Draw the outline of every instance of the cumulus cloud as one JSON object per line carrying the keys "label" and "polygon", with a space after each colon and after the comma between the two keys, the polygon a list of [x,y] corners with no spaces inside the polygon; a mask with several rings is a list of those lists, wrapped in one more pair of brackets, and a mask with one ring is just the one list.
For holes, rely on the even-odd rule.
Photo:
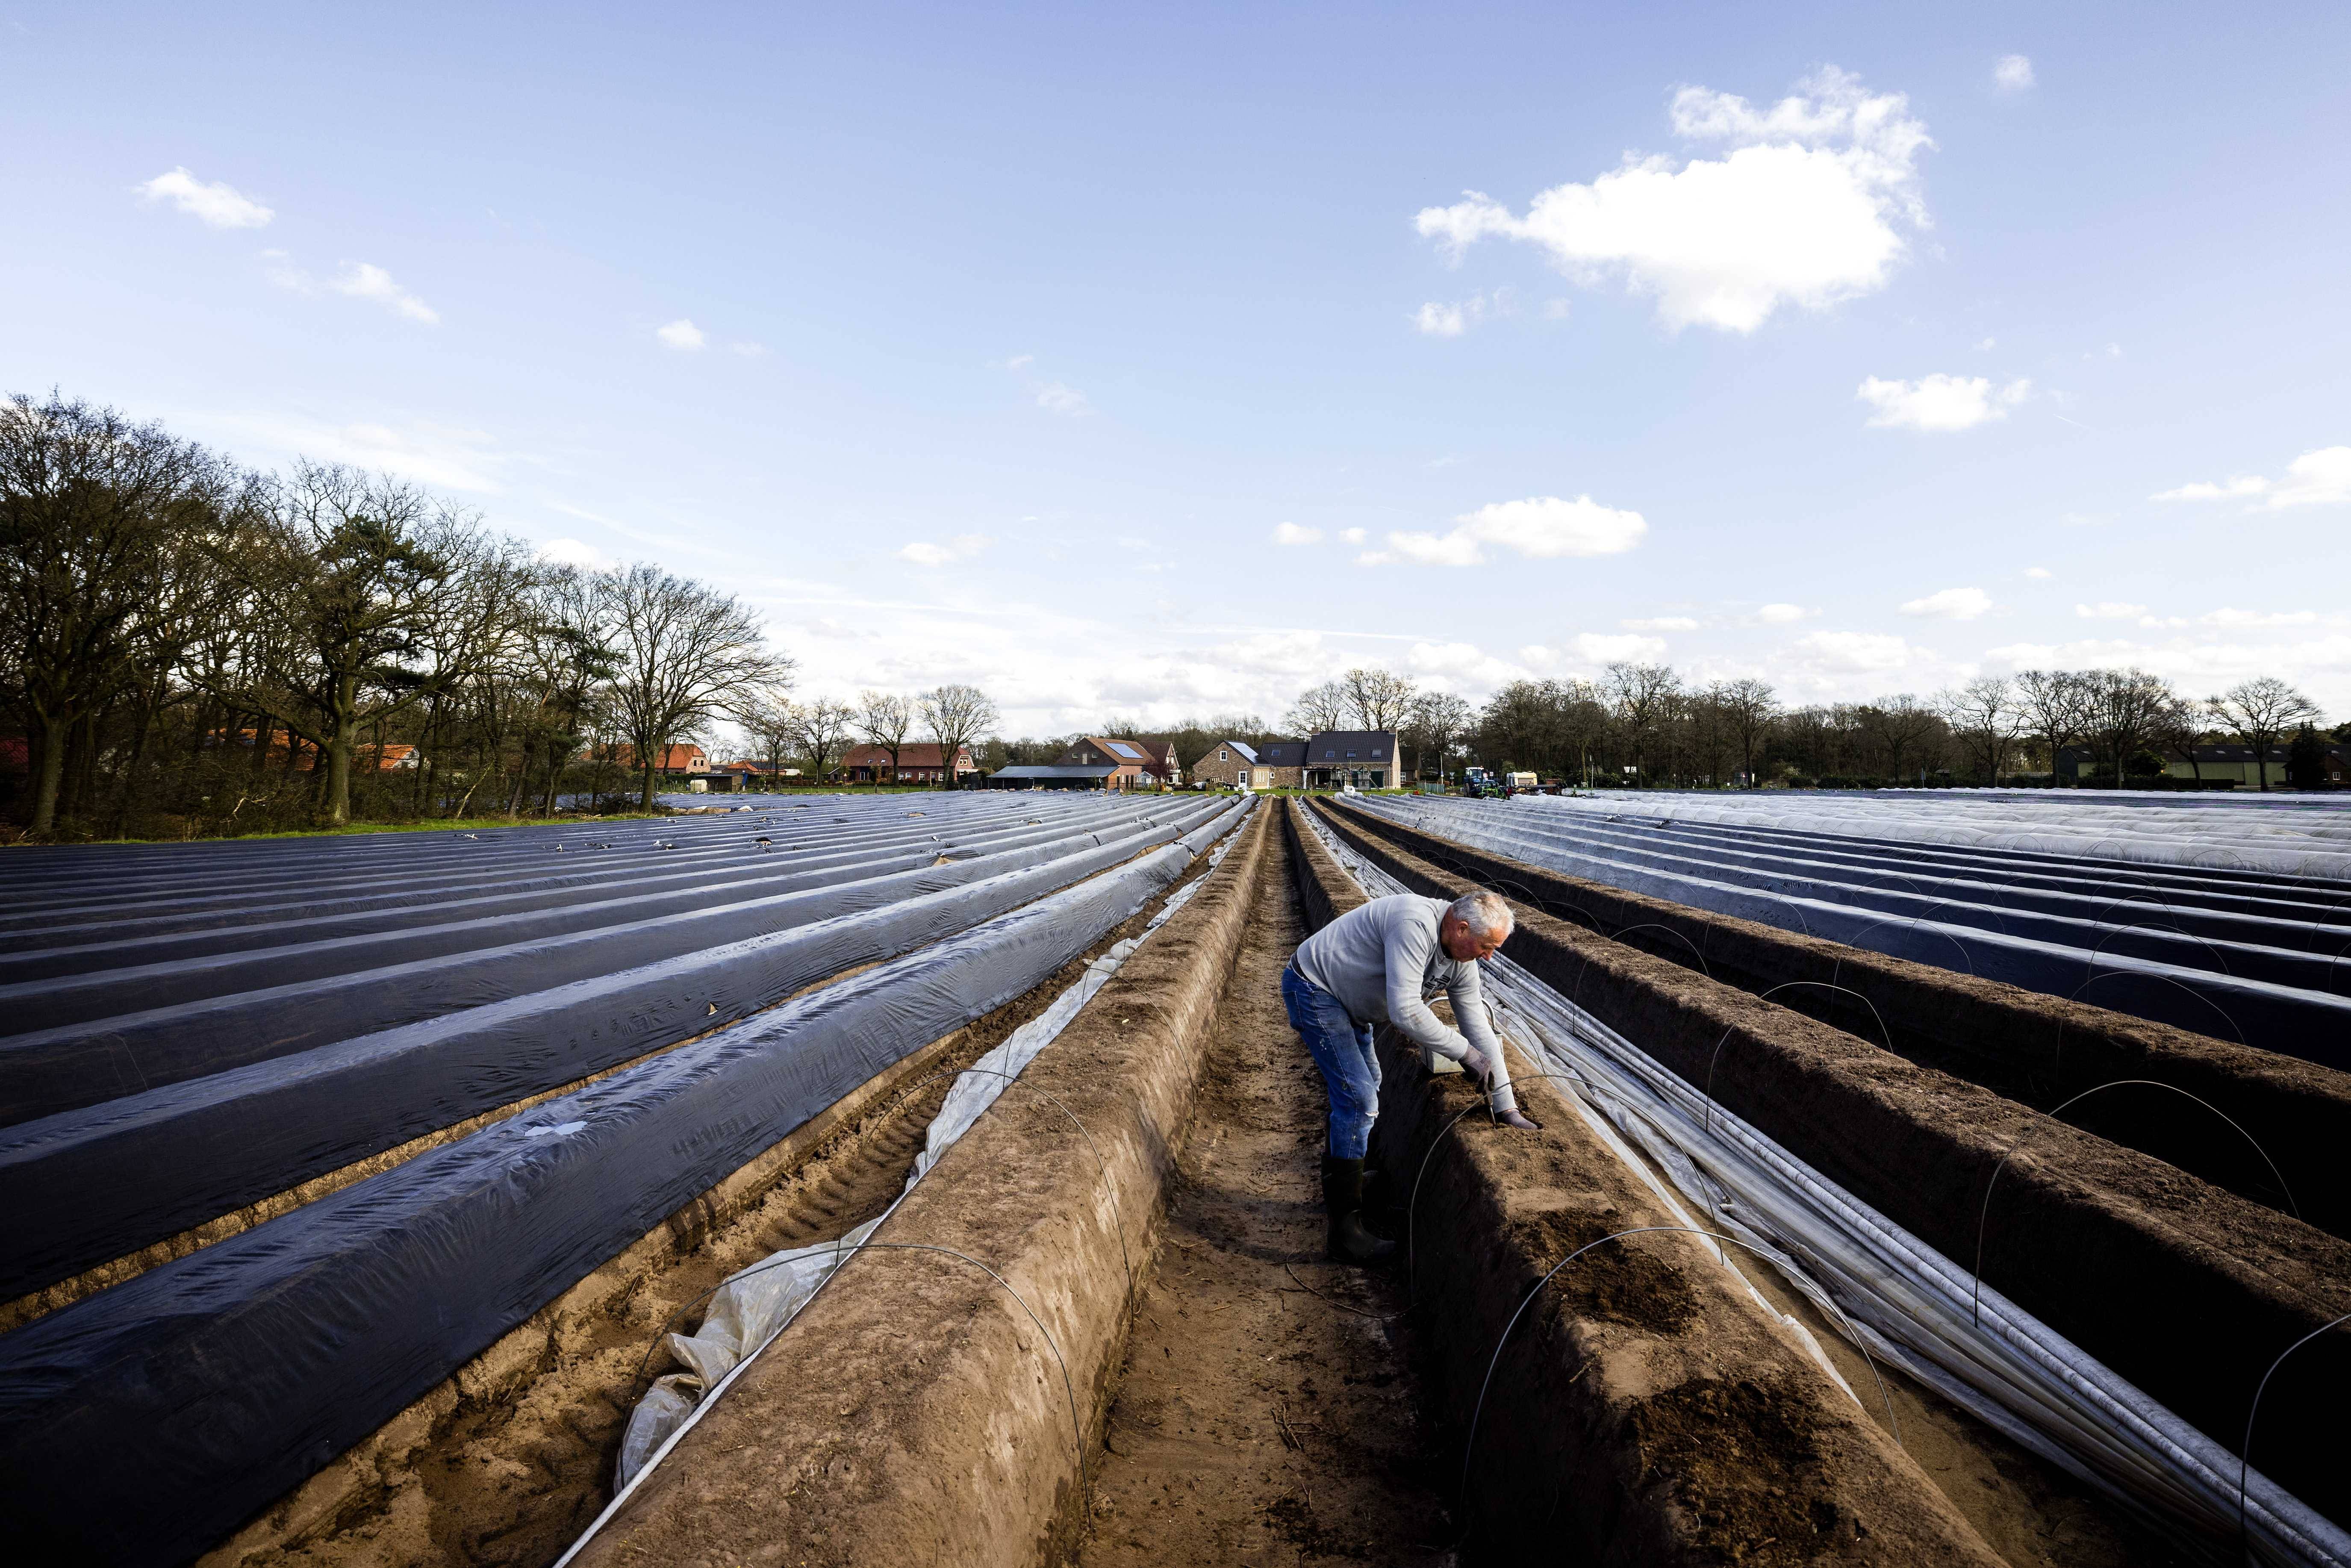
{"label": "cumulus cloud", "polygon": [[1047,383],[1037,390],[1038,405],[1056,414],[1073,417],[1082,415],[1092,411],[1086,396],[1075,389],[1057,382]]}
{"label": "cumulus cloud", "polygon": [[1855,396],[1873,406],[1870,426],[1906,428],[1928,432],[1957,432],[2006,417],[2008,411],[2031,396],[2031,382],[2020,378],[1996,390],[1987,377],[1959,377],[1936,372],[1915,382],[1865,378]]}
{"label": "cumulus cloud", "polygon": [[2001,57],[1994,65],[1992,74],[1995,86],[2004,92],[2021,92],[2036,85],[2033,66],[2028,57],[2021,54],[2010,54]]}
{"label": "cumulus cloud", "polygon": [[1680,616],[1622,620],[1620,625],[1635,632],[1685,632],[1698,630],[1701,623],[1694,618]]}
{"label": "cumulus cloud", "polygon": [[246,196],[224,182],[202,183],[184,166],[176,167],[136,187],[148,202],[168,201],[179,211],[212,227],[222,229],[265,227],[274,218],[273,209]]}
{"label": "cumulus cloud", "polygon": [[1452,338],[1459,336],[1489,318],[1514,313],[1508,290],[1497,290],[1492,296],[1476,295],[1457,303],[1436,301],[1425,302],[1412,318],[1416,329],[1426,335]]}
{"label": "cumulus cloud", "polygon": [[1360,546],[1366,540],[1366,530],[1359,527],[1353,527],[1340,530],[1339,537],[1343,542],[1352,546]]}
{"label": "cumulus cloud", "polygon": [[903,546],[896,553],[902,559],[924,567],[935,567],[975,557],[994,542],[991,537],[980,534],[969,533],[954,536],[944,542],[914,541]]}
{"label": "cumulus cloud", "polygon": [[1666,655],[1668,646],[1665,640],[1653,636],[1632,634],[1580,633],[1573,639],[1572,646],[1578,659],[1591,664],[1604,664],[1612,663],[1655,663]]}
{"label": "cumulus cloud", "polygon": [[2101,601],[2096,603],[2077,603],[2074,610],[2078,618],[2098,620],[2137,620],[2148,616],[2150,612],[2149,607],[2143,604],[2116,601]]}
{"label": "cumulus cloud", "polygon": [[1277,525],[1271,536],[1274,543],[1280,546],[1307,546],[1322,543],[1323,536],[1320,529],[1285,521]]}
{"label": "cumulus cloud", "polygon": [[706,346],[706,334],[689,319],[681,319],[658,328],[654,334],[662,344],[673,350],[683,351],[698,351]]}
{"label": "cumulus cloud", "polygon": [[2027,579],[2044,580],[2051,578],[2053,574],[2049,570],[2039,566],[2033,566],[2026,569],[2023,574]]}
{"label": "cumulus cloud", "polygon": [[2224,607],[2197,618],[2201,624],[2228,627],[2273,627],[2313,624],[2321,620],[2316,612],[2308,611],[2275,612],[2257,612]]}
{"label": "cumulus cloud", "polygon": [[1537,194],[1524,216],[1475,190],[1453,205],[1423,209],[1415,226],[1456,259],[1480,239],[1500,236],[1537,245],[1566,275],[1590,287],[1614,278],[1656,300],[1661,319],[1674,329],[1696,324],[1750,333],[1784,305],[1817,310],[1881,287],[1909,247],[1903,230],[1926,226],[1916,159],[1933,143],[1900,93],[1872,94],[1853,76],[1829,66],[1801,84],[1799,93],[1761,110],[1735,95],[1691,86],[1678,90],[1669,106],[1673,131],[1685,141],[1722,147],[1719,158],[1636,157],[1585,183],[1567,183]]}
{"label": "cumulus cloud", "polygon": [[1756,619],[1767,624],[1781,624],[1792,623],[1802,620],[1809,612],[1799,605],[1782,602],[1763,604],[1756,612]]}
{"label": "cumulus cloud", "polygon": [[1606,507],[1582,495],[1572,501],[1557,497],[1535,497],[1489,505],[1454,518],[1455,528],[1445,533],[1395,531],[1387,535],[1387,549],[1362,558],[1365,565],[1407,560],[1427,565],[1467,566],[1485,563],[1487,546],[1499,546],[1533,559],[1617,554],[1635,548],[1647,530],[1640,513]]}
{"label": "cumulus cloud", "polygon": [[539,559],[596,571],[609,570],[617,563],[606,552],[584,541],[565,538],[547,541],[536,551]]}
{"label": "cumulus cloud", "polygon": [[2283,509],[2303,506],[2351,503],[2351,445],[2338,445],[2313,450],[2293,460],[2279,481],[2258,476],[2236,476],[2224,483],[2197,482],[2152,496],[2156,501],[2194,501],[2240,499],[2258,502],[2267,509]]}
{"label": "cumulus cloud", "polygon": [[1976,620],[1992,609],[1992,601],[1988,593],[1979,588],[1964,587],[1949,589],[1905,602],[1900,607],[1901,612],[1907,615],[1959,621]]}
{"label": "cumulus cloud", "polygon": [[1834,671],[1851,673],[1874,673],[1901,669],[1910,663],[1916,652],[1899,636],[1850,632],[1821,632],[1799,639],[1793,648],[1810,663]]}
{"label": "cumulus cloud", "polygon": [[307,295],[331,293],[374,302],[408,319],[429,325],[440,321],[436,310],[402,286],[382,267],[364,262],[345,262],[340,272],[331,278],[320,280],[289,259],[284,251],[264,251],[269,281],[283,288]]}

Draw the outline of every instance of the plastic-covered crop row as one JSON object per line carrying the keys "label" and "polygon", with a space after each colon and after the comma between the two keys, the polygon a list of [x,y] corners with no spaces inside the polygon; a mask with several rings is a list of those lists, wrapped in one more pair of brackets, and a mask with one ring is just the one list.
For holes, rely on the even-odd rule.
{"label": "plastic-covered crop row", "polygon": [[2351,878],[2351,813],[2340,801],[2320,797],[2028,789],[1937,791],[1794,792],[1773,790],[1731,792],[1611,791],[1576,800],[1543,798],[1544,806],[1757,827],[1775,827],[1900,842],[1963,846],[2149,866],[2176,866],[2223,873],[2276,873],[2341,881]]}
{"label": "plastic-covered crop row", "polygon": [[1014,804],[1007,797],[974,793],[879,800],[804,801],[701,816],[464,831],[448,831],[285,841],[224,841],[156,846],[64,846],[25,850],[0,897],[0,933],[134,914],[235,912],[279,900],[341,894],[388,903],[439,897],[443,886],[545,874],[551,867],[572,872],[656,863],[654,857],[742,847],[757,831],[783,847],[852,841],[896,829],[937,832],[948,828],[1083,816],[1118,803],[1099,794]]}
{"label": "plastic-covered crop row", "polygon": [[1658,805],[1634,814],[1615,800],[1405,801],[1370,797],[1367,810],[1440,836],[1614,887],[2128,1013],[2342,1068],[2351,1061],[2351,886],[2273,873],[2229,874],[2078,862],[1979,848],[1958,850],[1685,821]]}
{"label": "plastic-covered crop row", "polygon": [[880,880],[852,908],[789,928],[583,978],[40,1118],[0,1131],[0,1209],[14,1215],[10,1246],[0,1257],[0,1296],[32,1291],[415,1137],[755,1013],[827,977],[930,943],[1173,840],[1217,809],[1196,798],[1164,825],[1115,820],[1134,831],[1099,844],[1113,824],[1050,844],[1051,858],[991,857],[996,875],[878,903],[904,876]]}
{"label": "plastic-covered crop row", "polygon": [[1171,845],[996,919],[647,1061],[0,1336],[0,1498],[9,1538],[39,1561],[179,1562],[416,1399],[468,1358],[703,1191],[892,1062],[1033,987],[1167,885],[1240,809],[1232,807]]}
{"label": "plastic-covered crop row", "polygon": [[1071,831],[1070,820],[997,818],[937,824],[915,821],[781,842],[789,830],[764,818],[664,851],[568,853],[552,849],[526,863],[434,878],[403,878],[394,893],[381,886],[281,891],[264,900],[230,904],[215,892],[193,907],[156,901],[131,910],[85,911],[42,929],[0,934],[0,985],[126,964],[153,964],[296,943],[306,944],[565,907],[587,908],[624,896],[645,900],[688,895],[674,906],[692,907],[691,895],[718,903],[723,884],[817,885],[826,877],[893,859],[902,866],[926,864],[942,854],[963,859],[985,846],[1004,847],[1026,834],[1048,837]]}
{"label": "plastic-covered crop row", "polygon": [[[31,992],[68,986],[80,1018],[0,1040],[0,1125],[32,1119],[463,1009],[927,894],[1060,858],[1081,842],[1099,844],[1153,824],[1169,826],[1204,809],[1196,797],[1143,808],[1116,808],[1070,822],[1066,833],[1039,842],[838,884],[741,897],[710,906],[632,919],[629,901],[610,901],[599,915],[609,922],[585,930],[563,930],[561,911],[544,917],[552,933],[530,920],[510,918],[462,922],[470,948],[309,977],[297,955],[278,947],[241,972],[247,988],[215,996],[184,996],[203,984],[160,966],[8,988],[8,1006],[47,1019]],[[393,955],[372,938],[367,950],[379,959]],[[232,956],[197,962],[195,968],[244,960]]]}

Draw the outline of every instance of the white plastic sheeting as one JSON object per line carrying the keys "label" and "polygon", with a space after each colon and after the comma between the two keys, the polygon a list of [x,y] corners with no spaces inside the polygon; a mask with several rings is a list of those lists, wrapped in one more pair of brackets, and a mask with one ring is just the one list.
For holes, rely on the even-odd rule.
{"label": "white plastic sheeting", "polygon": [[2064,790],[1936,790],[1829,794],[1773,790],[1737,792],[1605,791],[1586,797],[1518,797],[1510,808],[1793,830],[1865,838],[2107,859],[2147,864],[2274,873],[2339,880],[2351,879],[2351,799],[2305,796],[2215,795]]}
{"label": "white plastic sheeting", "polygon": [[[1844,1190],[1522,968],[1499,955],[1487,961],[1489,997],[1508,1034],[1543,1065],[1588,1120],[1606,1119],[1705,1208],[1708,1228],[1757,1247],[1797,1290],[1856,1326],[1867,1348],[2009,1437],[2145,1516],[2221,1549],[2238,1537],[2240,1467],[2235,1456],[1989,1287],[1978,1291],[1971,1275]],[[2273,1564],[2351,1564],[2351,1536],[2254,1470],[2244,1483],[2245,1547],[2252,1560]],[[1409,891],[1332,834],[1308,812],[1319,837],[1368,893]]]}
{"label": "white plastic sheeting", "polygon": [[[779,1251],[734,1274],[712,1294],[702,1325],[691,1334],[671,1333],[664,1340],[670,1354],[688,1370],[659,1377],[631,1414],[617,1458],[614,1501],[574,1544],[562,1562],[588,1540],[697,1416],[708,1396],[783,1331],[848,1257],[853,1256],[944,1155],[1113,976],[1137,947],[1189,901],[1206,881],[1205,873],[1173,892],[1139,936],[1116,943],[1041,1012],[957,1075],[940,1111],[934,1118],[905,1186],[888,1210],[832,1240]],[[1228,832],[1208,857],[1212,871],[1236,841]]]}

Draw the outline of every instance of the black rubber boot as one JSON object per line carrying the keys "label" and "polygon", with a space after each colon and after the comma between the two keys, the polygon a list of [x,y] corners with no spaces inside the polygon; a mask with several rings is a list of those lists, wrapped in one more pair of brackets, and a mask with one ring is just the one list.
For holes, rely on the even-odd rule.
{"label": "black rubber boot", "polygon": [[1395,1243],[1374,1237],[1364,1224],[1362,1214],[1363,1159],[1340,1159],[1325,1154],[1321,1164],[1326,1221],[1326,1254],[1330,1260],[1361,1265],[1383,1261],[1395,1250]]}

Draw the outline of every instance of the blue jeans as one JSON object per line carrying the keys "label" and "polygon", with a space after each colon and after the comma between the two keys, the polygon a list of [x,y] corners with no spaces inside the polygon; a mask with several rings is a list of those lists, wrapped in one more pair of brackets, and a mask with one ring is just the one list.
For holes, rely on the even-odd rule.
{"label": "blue jeans", "polygon": [[1329,1098],[1328,1152],[1338,1158],[1359,1159],[1365,1157],[1370,1132],[1377,1114],[1381,1075],[1371,1027],[1355,1019],[1336,998],[1286,967],[1280,984],[1289,1019],[1302,1038],[1325,1080]]}

